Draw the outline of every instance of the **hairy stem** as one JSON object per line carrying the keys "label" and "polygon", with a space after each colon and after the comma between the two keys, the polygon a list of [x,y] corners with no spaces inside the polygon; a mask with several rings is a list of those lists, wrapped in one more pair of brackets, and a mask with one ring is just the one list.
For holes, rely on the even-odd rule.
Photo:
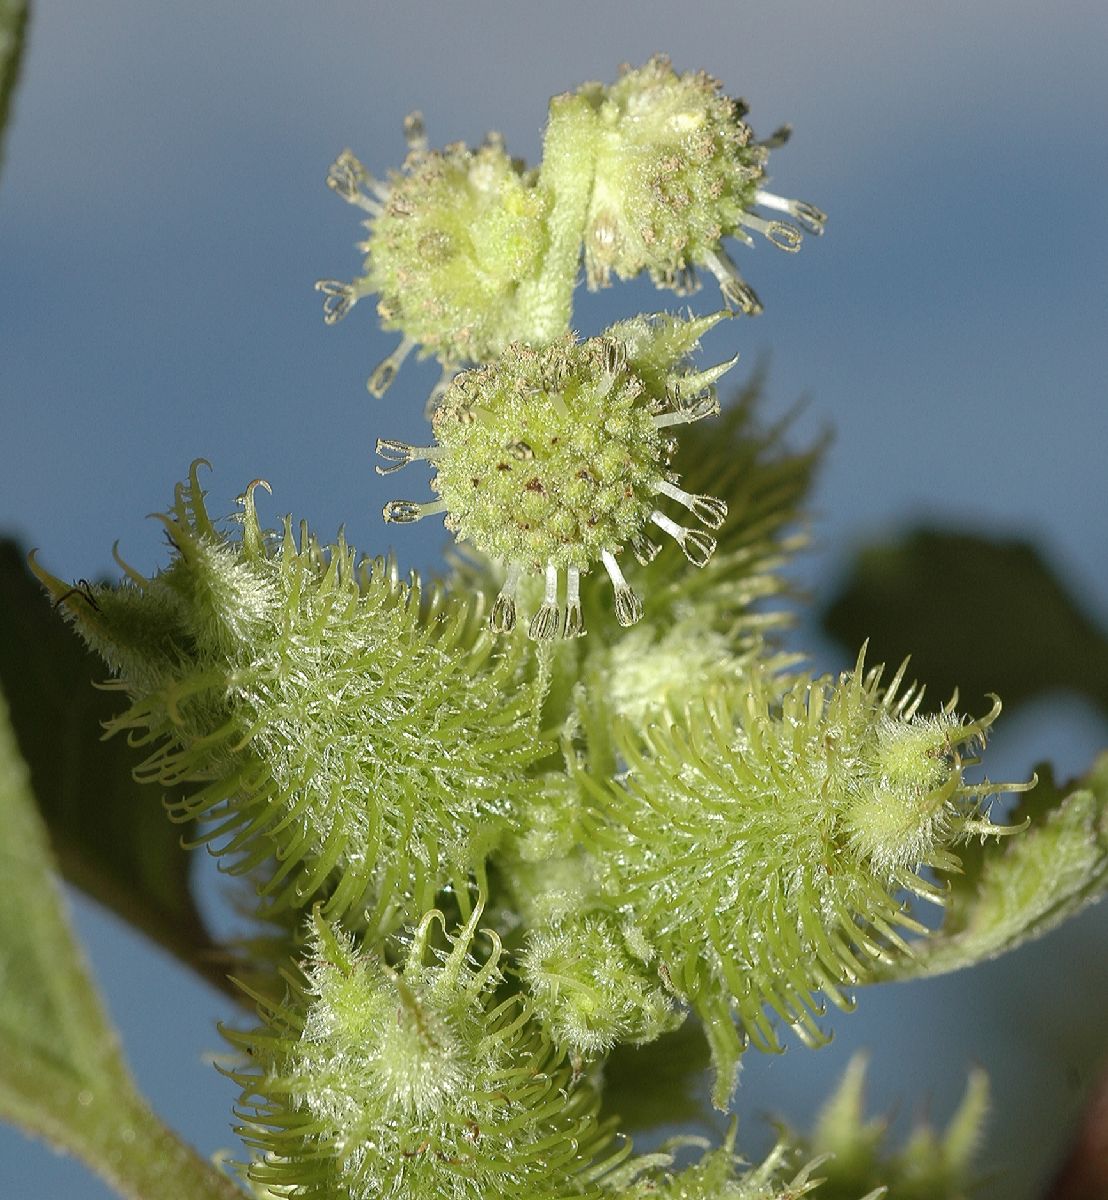
{"label": "hairy stem", "polygon": [[593,185],[596,148],[594,109],[585,97],[572,93],[553,98],[544,143],[539,185],[550,198],[549,243],[539,278],[521,285],[518,295],[519,327],[528,331],[528,339],[538,344],[549,343],[568,330],[572,311],[572,298],[577,280],[585,219]]}

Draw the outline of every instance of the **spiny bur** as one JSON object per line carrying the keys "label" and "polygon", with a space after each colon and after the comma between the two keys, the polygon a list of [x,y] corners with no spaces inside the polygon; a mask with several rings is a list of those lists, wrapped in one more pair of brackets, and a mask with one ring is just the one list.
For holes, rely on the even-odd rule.
{"label": "spiny bur", "polygon": [[392,967],[316,915],[302,978],[283,1005],[263,1005],[264,1026],[256,1032],[228,1034],[251,1061],[232,1076],[241,1087],[241,1134],[258,1156],[246,1169],[254,1183],[309,1200],[374,1200],[385,1195],[421,1200],[474,1200],[492,1196],[513,1200],[600,1197],[598,1181],[630,1148],[612,1151],[610,1129],[597,1123],[598,1093],[586,1078],[578,1078],[529,1014],[527,1002],[518,995],[499,1000],[501,948],[495,933],[486,932],[487,950],[478,948],[478,906],[464,928],[447,937],[442,915],[433,910],[417,925],[401,965]]}
{"label": "spiny bur", "polygon": [[778,1019],[810,1046],[824,1043],[821,994],[841,1009],[853,1007],[848,989],[871,978],[879,964],[913,952],[905,933],[927,936],[927,929],[909,912],[906,895],[942,904],[945,890],[927,875],[958,871],[957,844],[968,839],[1014,832],[988,820],[987,801],[998,792],[1026,790],[1031,784],[970,783],[964,774],[1000,709],[999,702],[982,719],[963,720],[947,705],[937,716],[918,716],[922,690],[903,686],[905,665],[884,688],[880,668],[866,671],[860,657],[856,669],[838,679],[798,680],[782,694],[774,679],[761,671],[687,712],[684,719],[641,729],[624,720],[614,740],[626,769],[615,781],[579,776],[592,797],[595,819],[590,836],[593,861],[604,874],[595,903],[616,903],[656,952],[674,989],[702,1018],[717,1069],[716,1103],[722,1106],[731,1092],[739,1055],[748,1042],[765,1051],[779,1051]]}
{"label": "spiny bur", "polygon": [[638,1044],[652,1041],[684,1020],[658,971],[651,947],[633,927],[621,928],[618,920],[593,916],[578,920],[570,919],[533,932],[521,961],[521,974],[534,1000],[536,1014],[556,1041],[583,1058],[593,1058],[612,1049],[618,1043]]}
{"label": "spiny bur", "polygon": [[466,895],[470,876],[483,877],[485,858],[504,830],[526,768],[543,750],[535,732],[542,687],[517,644],[493,642],[473,605],[422,592],[417,581],[401,582],[389,561],[364,561],[343,540],[325,549],[301,526],[298,537],[287,519],[282,534],[268,534],[257,521],[253,484],[241,499],[238,538],[217,527],[209,517],[195,467],[162,518],[172,550],[171,564],[147,579],[131,568],[120,586],[95,585],[86,597],[39,571],[81,633],[118,674],[113,684],[131,703],[108,727],[145,752],[135,777],[163,789],[172,818],[200,822],[203,834],[233,873],[257,872],[268,909],[302,906],[315,896],[326,897],[329,911],[389,925],[424,911],[447,884]]}

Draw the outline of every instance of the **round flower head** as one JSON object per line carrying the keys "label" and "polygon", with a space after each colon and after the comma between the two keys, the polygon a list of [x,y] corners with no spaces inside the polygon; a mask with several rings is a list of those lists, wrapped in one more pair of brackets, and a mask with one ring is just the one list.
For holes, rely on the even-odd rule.
{"label": "round flower head", "polygon": [[[727,514],[723,501],[684,492],[668,466],[673,447],[668,428],[719,412],[713,385],[735,360],[693,373],[681,365],[702,334],[726,314],[686,321],[671,316],[638,317],[611,327],[606,334],[578,344],[571,335],[540,349],[513,344],[497,362],[455,377],[433,418],[436,446],[417,448],[389,440],[378,441],[378,453],[391,462],[377,470],[384,475],[417,458],[432,462],[437,472],[431,484],[441,499],[427,504],[394,500],[383,509],[386,521],[411,522],[434,513],[446,513],[446,526],[484,553],[507,564],[507,578],[491,614],[493,629],[506,632],[515,625],[517,587],[523,573],[537,572],[545,575],[545,599],[530,622],[529,635],[539,640],[583,634],[579,589],[580,575],[602,562],[614,587],[617,619],[626,626],[642,617],[642,603],[626,583],[615,556],[628,544],[644,563],[658,552],[646,532],[650,525],[672,536],[695,566],[705,566],[716,546],[712,536],[679,524],[658,507],[664,497],[686,508],[701,525],[718,529]],[[565,605],[559,603],[560,575],[566,576]]]}
{"label": "round flower head", "polygon": [[803,235],[795,225],[755,214],[756,207],[791,215],[811,233],[821,234],[826,216],[810,204],[785,199],[763,189],[768,151],[788,138],[787,127],[761,143],[743,121],[745,105],[722,95],[720,83],[704,72],[677,74],[666,57],[657,56],[638,69],[627,70],[613,87],[590,84],[581,90],[595,106],[599,122],[595,180],[585,232],[585,262],[589,287],[607,286],[612,272],[627,279],[646,269],[657,284],[686,293],[694,288],[693,266],[705,266],[717,277],[726,301],[749,313],[761,312],[760,302],[721,247],[724,236],[752,244],[751,232],[761,233],[781,250],[797,251]]}
{"label": "round flower head", "polygon": [[462,363],[493,359],[517,333],[513,324],[515,294],[519,283],[536,273],[546,244],[545,200],[520,162],[509,157],[496,134],[474,151],[457,142],[440,151],[428,151],[419,114],[411,115],[405,125],[410,151],[402,172],[392,172],[387,183],[376,182],[348,150],[331,167],[327,182],[342,198],[366,211],[365,273],[349,284],[323,279],[315,285],[325,295],[324,314],[328,324],[340,320],[360,298],[376,292],[382,326],[403,334],[399,348],[381,363],[369,380],[369,391],[380,396],[390,384],[405,357],[418,345],[444,365],[444,382]]}

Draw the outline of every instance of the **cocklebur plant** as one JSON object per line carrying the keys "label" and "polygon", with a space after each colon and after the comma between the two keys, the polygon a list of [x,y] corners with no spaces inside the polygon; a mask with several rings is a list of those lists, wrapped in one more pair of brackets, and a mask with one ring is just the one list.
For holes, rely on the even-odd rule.
{"label": "cocklebur plant", "polygon": [[[244,1183],[256,1195],[328,1200],[645,1196],[782,1200],[828,1186],[860,1200],[900,1186],[912,1172],[880,1158],[848,1088],[810,1141],[789,1132],[761,1166],[746,1170],[729,1138],[688,1162],[688,1140],[636,1155],[605,1095],[605,1061],[619,1047],[661,1042],[686,1021],[700,1025],[711,1049],[713,1102],[729,1105],[743,1052],[826,1041],[825,1005],[851,1010],[859,985],[911,972],[952,941],[919,920],[919,905],[955,903],[948,879],[978,856],[998,865],[980,873],[982,896],[1014,876],[1041,881],[978,930],[957,898],[957,966],[1000,951],[1095,894],[1108,874],[1108,831],[1101,780],[1058,801],[1044,831],[991,817],[993,798],[1031,786],[982,779],[976,759],[1001,705],[964,718],[952,700],[929,713],[902,665],[889,680],[862,655],[841,677],[812,679],[778,636],[787,620],[782,566],[804,540],[796,529],[815,459],[755,430],[748,402],[722,413],[715,385],[735,360],[697,367],[689,356],[725,315],[638,314],[590,337],[569,328],[580,267],[590,287],[647,272],[661,288],[688,292],[700,267],[718,276],[726,302],[750,314],[761,306],[721,248],[754,232],[791,251],[801,231],[754,210],[780,211],[818,234],[824,214],[765,190],[770,141],[758,143],[716,81],[654,59],[609,87],[589,83],[552,101],[541,165],[529,171],[492,136],[478,149],[430,150],[419,118],[409,118],[406,166],[379,183],[346,151],[331,168],[328,185],[367,214],[364,273],[351,285],[323,282],[329,321],[370,293],[401,346],[370,378],[380,394],[413,348],[441,363],[426,446],[380,438],[381,473],[425,461],[435,499],[390,501],[384,518],[404,524],[440,512],[460,545],[446,582],[429,587],[287,519],[272,531],[257,513],[261,480],[248,485],[231,520],[212,519],[195,464],[163,517],[171,561],[149,578],[125,566],[122,583],[71,586],[35,566],[54,602],[109,665],[123,708],[108,727],[140,752],[135,772],[243,884],[241,902],[277,930],[266,953],[244,947],[243,992],[257,1001],[259,1027],[231,1032]],[[957,1136],[946,1174],[924,1176],[936,1200],[962,1195],[970,1138]],[[980,1123],[979,1102],[956,1129]],[[1056,854],[1070,865],[1045,881]],[[846,1170],[866,1150],[865,1172]]]}

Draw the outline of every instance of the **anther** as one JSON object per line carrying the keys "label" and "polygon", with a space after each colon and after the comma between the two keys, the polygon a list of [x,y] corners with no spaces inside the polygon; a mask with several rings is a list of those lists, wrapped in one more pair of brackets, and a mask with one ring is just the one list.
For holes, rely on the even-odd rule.
{"label": "anther", "polygon": [[403,123],[403,132],[406,143],[410,151],[423,151],[427,149],[428,143],[422,112],[414,111],[405,117]]}
{"label": "anther", "polygon": [[784,146],[792,136],[793,128],[791,124],[786,123],[781,126],[772,133],[766,138],[756,143],[768,150],[775,150]]}
{"label": "anther", "polygon": [[363,186],[374,183],[365,167],[349,150],[345,149],[330,167],[326,178],[327,186],[348,203],[358,206],[375,216],[379,216],[383,211],[382,206],[363,192]]}
{"label": "anther", "polygon": [[561,631],[562,619],[557,603],[558,569],[554,564],[548,564],[545,573],[545,591],[543,603],[533,616],[529,625],[528,634],[532,640],[541,641],[553,640]]}
{"label": "anther", "polygon": [[615,376],[627,366],[627,348],[625,343],[613,339],[605,340],[603,351],[603,367],[606,374]]}
{"label": "anther", "polygon": [[580,602],[580,569],[572,566],[567,568],[566,609],[563,637],[568,639],[583,636],[585,632],[583,617]]}
{"label": "anther", "polygon": [[394,500],[386,504],[382,511],[383,519],[388,523],[400,523],[407,524],[417,522],[427,516],[433,515],[447,511],[447,504],[442,501],[422,503],[404,500]]}
{"label": "anther", "polygon": [[803,235],[799,229],[787,223],[774,220],[767,220],[749,212],[744,212],[739,219],[742,224],[761,233],[777,248],[791,253],[799,250],[803,240]]}
{"label": "anther", "polygon": [[379,438],[376,443],[376,453],[390,465],[385,466],[377,465],[375,469],[377,474],[384,476],[399,470],[413,461],[420,460],[432,461],[440,455],[439,447],[415,447],[399,441]]}
{"label": "anther", "polygon": [[685,406],[670,412],[658,414],[652,418],[655,428],[660,429],[679,424],[692,423],[710,416],[718,415],[720,408],[718,397],[713,389]]}
{"label": "anther", "polygon": [[656,509],[651,515],[650,520],[676,540],[686,557],[694,566],[701,567],[705,566],[716,549],[716,540],[706,534],[680,526],[670,518]]}
{"label": "anther", "polygon": [[367,390],[377,398],[382,397],[394,380],[401,366],[416,345],[415,339],[405,336],[396,349],[377,366],[367,381]]}
{"label": "anther", "polygon": [[601,553],[602,561],[613,584],[615,595],[615,609],[617,620],[624,627],[635,624],[643,616],[643,608],[641,600],[628,585],[614,556],[610,551],[604,549]]}
{"label": "anther", "polygon": [[655,486],[655,493],[664,495],[676,501],[691,512],[706,526],[713,529],[719,529],[726,518],[728,510],[727,505],[723,500],[705,495],[690,493],[662,479]]}
{"label": "anther", "polygon": [[514,628],[516,621],[516,611],[515,594],[522,571],[518,564],[511,564],[508,569],[505,582],[495,600],[490,615],[490,626],[494,633],[508,633]]}
{"label": "anther", "polygon": [[630,543],[633,555],[641,565],[649,565],[657,556],[661,549],[661,545],[650,538],[640,531],[634,535]]}
{"label": "anther", "polygon": [[662,283],[667,290],[672,290],[675,294],[683,296],[691,294],[698,290],[699,284],[695,270],[690,263],[683,263],[674,270],[666,271],[662,277]]}
{"label": "anther", "polygon": [[358,288],[354,285],[335,280],[318,280],[314,285],[315,289],[325,295],[323,308],[325,325],[333,325],[343,319],[358,300],[360,295]]}
{"label": "anther", "polygon": [[756,293],[742,277],[738,269],[722,249],[710,250],[705,253],[704,263],[716,278],[724,300],[730,307],[736,307],[748,315],[758,315],[763,311],[763,307]]}

